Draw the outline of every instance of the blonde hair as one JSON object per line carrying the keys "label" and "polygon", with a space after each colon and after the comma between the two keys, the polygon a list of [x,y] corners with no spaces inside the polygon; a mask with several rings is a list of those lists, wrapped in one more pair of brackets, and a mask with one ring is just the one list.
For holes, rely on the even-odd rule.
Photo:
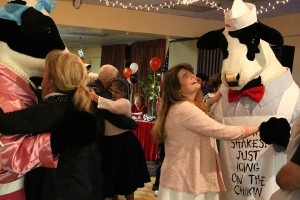
{"label": "blonde hair", "polygon": [[[157,119],[152,130],[153,138],[158,142],[163,142],[165,139],[165,121],[169,111],[170,107],[174,104],[181,101],[190,101],[185,96],[180,95],[178,91],[181,89],[180,80],[179,82],[178,74],[180,70],[185,69],[193,73],[195,73],[191,65],[187,63],[181,63],[174,66],[169,70],[166,73],[163,80],[162,95],[158,110]],[[202,93],[199,89],[194,100],[192,103],[193,103],[204,112],[207,114],[209,113],[209,106],[203,102],[203,98],[204,98]]]}
{"label": "blonde hair", "polygon": [[46,56],[45,65],[45,70],[49,71],[48,75],[48,79],[53,81],[54,86],[57,92],[60,92],[72,96],[72,102],[77,110],[82,111],[89,111],[91,103],[91,96],[88,87],[86,86],[88,79],[87,75],[87,71],[85,65],[79,56],[66,51],[57,50],[53,50]]}

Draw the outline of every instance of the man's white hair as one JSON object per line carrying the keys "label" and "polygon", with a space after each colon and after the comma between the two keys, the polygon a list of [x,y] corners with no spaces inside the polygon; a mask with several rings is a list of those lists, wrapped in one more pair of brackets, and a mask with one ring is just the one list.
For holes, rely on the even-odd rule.
{"label": "man's white hair", "polygon": [[118,77],[118,69],[113,66],[114,65],[107,64],[102,66],[101,66],[98,73],[98,78],[101,82],[105,82],[106,83],[110,81],[112,79],[114,79]]}

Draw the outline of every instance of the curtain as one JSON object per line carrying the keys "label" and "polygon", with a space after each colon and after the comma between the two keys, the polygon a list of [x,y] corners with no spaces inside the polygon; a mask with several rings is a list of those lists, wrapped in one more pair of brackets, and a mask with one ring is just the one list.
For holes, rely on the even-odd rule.
{"label": "curtain", "polygon": [[136,72],[138,77],[138,81],[137,84],[132,85],[132,96],[134,96],[134,94],[139,93],[144,95],[146,100],[146,105],[148,105],[148,111],[150,107],[147,100],[147,96],[143,91],[139,84],[139,80],[143,77],[147,77],[148,74],[151,69],[149,65],[151,58],[156,57],[160,58],[163,65],[166,54],[166,45],[167,40],[165,39],[159,39],[155,40],[138,42],[134,42],[131,46],[131,61],[138,64],[138,71]]}
{"label": "curtain", "polygon": [[221,69],[223,60],[223,56],[220,48],[213,50],[207,50],[199,49],[198,52],[198,60],[197,73],[203,73],[207,75],[209,77],[214,74],[217,73],[221,72]]}
{"label": "curtain", "polygon": [[119,76],[122,74],[124,66],[125,66],[125,61],[126,45],[124,44],[118,44],[116,45],[102,46],[101,62],[101,66],[105,64],[110,64],[116,67],[119,71]]}

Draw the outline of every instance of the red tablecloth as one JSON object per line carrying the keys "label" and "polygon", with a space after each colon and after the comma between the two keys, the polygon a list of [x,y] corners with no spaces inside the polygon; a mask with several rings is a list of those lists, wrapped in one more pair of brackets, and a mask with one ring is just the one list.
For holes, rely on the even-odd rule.
{"label": "red tablecloth", "polygon": [[151,130],[153,126],[153,122],[140,121],[136,121],[138,124],[139,125],[137,130],[133,130],[133,133],[136,135],[140,142],[144,150],[146,160],[150,161],[154,161],[155,160],[158,149],[158,144],[154,142],[154,140],[151,134]]}

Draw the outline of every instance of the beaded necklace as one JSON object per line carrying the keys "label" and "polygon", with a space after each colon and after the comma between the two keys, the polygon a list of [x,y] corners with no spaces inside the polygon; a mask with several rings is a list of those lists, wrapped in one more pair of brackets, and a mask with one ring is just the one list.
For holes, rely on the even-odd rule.
{"label": "beaded necklace", "polygon": [[0,59],[0,63],[5,66],[9,68],[11,70],[17,74],[25,81],[31,85],[34,89],[35,91],[37,88],[34,83],[30,80],[28,76],[27,76],[23,73],[15,66],[12,64],[8,62],[3,59]]}

